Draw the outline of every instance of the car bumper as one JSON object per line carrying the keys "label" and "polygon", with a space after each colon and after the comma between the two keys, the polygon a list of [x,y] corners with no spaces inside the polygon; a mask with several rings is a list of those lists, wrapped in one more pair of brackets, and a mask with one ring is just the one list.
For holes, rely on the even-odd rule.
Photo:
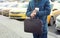
{"label": "car bumper", "polygon": [[9,14],[10,19],[11,18],[18,19],[26,19],[26,15],[24,14]]}
{"label": "car bumper", "polygon": [[25,19],[27,17],[9,17],[12,19]]}

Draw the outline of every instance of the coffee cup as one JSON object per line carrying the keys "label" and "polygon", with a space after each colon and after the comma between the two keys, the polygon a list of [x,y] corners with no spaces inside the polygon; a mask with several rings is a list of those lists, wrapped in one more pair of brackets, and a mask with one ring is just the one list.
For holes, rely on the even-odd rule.
{"label": "coffee cup", "polygon": [[39,8],[36,7],[35,10],[39,11]]}

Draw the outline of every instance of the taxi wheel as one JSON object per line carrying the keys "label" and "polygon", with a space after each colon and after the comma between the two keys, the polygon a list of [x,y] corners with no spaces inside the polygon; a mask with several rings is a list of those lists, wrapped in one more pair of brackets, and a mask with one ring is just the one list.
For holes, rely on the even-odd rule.
{"label": "taxi wheel", "polygon": [[50,22],[51,27],[53,24],[54,26],[54,21],[55,23],[54,18],[55,17],[51,17]]}

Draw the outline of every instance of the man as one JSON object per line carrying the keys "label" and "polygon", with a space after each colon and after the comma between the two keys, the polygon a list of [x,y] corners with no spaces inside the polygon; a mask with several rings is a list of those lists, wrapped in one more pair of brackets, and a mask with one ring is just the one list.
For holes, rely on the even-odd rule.
{"label": "man", "polygon": [[[32,18],[36,17],[37,19],[37,17],[42,21],[43,25],[43,31],[42,35],[34,33],[33,32],[33,37],[36,38],[47,38],[47,26],[48,28],[47,21],[47,17],[50,13],[51,9],[50,8],[50,4],[49,0],[31,0],[29,3],[29,4],[26,14],[28,17],[32,17]],[[39,8],[39,11],[38,11],[34,8]]]}

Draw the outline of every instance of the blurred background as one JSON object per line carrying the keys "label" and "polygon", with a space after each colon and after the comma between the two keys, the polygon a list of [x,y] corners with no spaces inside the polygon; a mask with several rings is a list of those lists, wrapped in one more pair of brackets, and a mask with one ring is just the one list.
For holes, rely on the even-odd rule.
{"label": "blurred background", "polygon": [[[32,1],[30,0],[0,0],[0,38],[29,38],[33,38],[33,35],[30,33],[28,33],[24,32],[24,20],[27,18],[26,13],[29,3],[29,1]],[[49,15],[47,17],[48,31],[48,38],[60,38],[60,0],[48,0],[50,1],[51,11]],[[4,36],[5,37],[3,37],[3,36]]]}

